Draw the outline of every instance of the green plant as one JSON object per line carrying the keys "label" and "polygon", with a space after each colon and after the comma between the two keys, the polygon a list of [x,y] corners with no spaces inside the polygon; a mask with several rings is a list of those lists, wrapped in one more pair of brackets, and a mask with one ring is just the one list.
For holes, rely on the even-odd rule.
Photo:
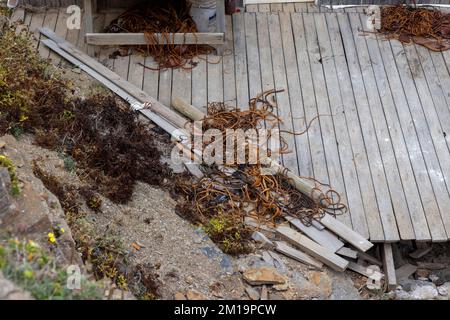
{"label": "green plant", "polygon": [[75,290],[69,289],[67,285],[68,275],[64,269],[56,265],[55,261],[46,253],[44,249],[34,242],[30,240],[9,239],[0,244],[0,267],[5,277],[12,281],[32,294],[35,298],[40,300],[79,299],[102,299],[102,293],[99,287],[93,282],[88,280],[83,276],[81,276],[81,290]]}
{"label": "green plant", "polygon": [[20,190],[18,178],[16,174],[16,168],[13,164],[11,160],[7,157],[3,155],[0,155],[0,166],[6,167],[8,171],[10,176],[11,184],[11,193],[16,196],[20,194]]}

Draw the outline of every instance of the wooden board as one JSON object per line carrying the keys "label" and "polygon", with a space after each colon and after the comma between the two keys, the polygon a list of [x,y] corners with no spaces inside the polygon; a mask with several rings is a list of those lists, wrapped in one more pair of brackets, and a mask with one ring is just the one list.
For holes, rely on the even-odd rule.
{"label": "wooden board", "polygon": [[373,245],[373,244],[341,222],[327,214],[321,219],[321,223],[328,229],[340,237],[348,242],[356,248],[364,252],[370,249]]}
{"label": "wooden board", "polygon": [[326,230],[319,231],[315,227],[311,226],[306,226],[298,219],[287,216],[284,218],[296,228],[313,240],[319,244],[332,251],[333,252],[337,251],[344,246],[344,243],[338,239],[335,235]]}
{"label": "wooden board", "polygon": [[387,286],[388,290],[394,290],[397,286],[397,282],[394,263],[393,253],[391,244],[386,243],[382,245],[383,266],[385,275],[386,275]]}
{"label": "wooden board", "polygon": [[323,268],[323,264],[319,261],[304,253],[290,246],[283,242],[279,241],[275,241],[275,250],[287,256],[288,257],[319,269]]}
{"label": "wooden board", "polygon": [[[168,36],[161,34],[154,34],[156,43],[161,45],[166,44],[209,44],[211,45],[224,43],[224,33],[176,33]],[[98,45],[147,45],[149,42],[144,33],[86,33],[86,40],[87,44]]]}
{"label": "wooden board", "polygon": [[289,227],[284,226],[280,226],[276,228],[277,234],[285,240],[306,252],[330,267],[337,271],[344,271],[347,267],[349,262],[342,258],[336,255],[330,250],[322,246],[311,240],[305,236],[295,231]]}

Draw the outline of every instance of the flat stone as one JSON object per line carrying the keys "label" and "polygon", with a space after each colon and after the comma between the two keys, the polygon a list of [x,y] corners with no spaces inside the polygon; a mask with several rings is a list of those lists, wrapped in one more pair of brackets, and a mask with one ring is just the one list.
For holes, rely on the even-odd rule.
{"label": "flat stone", "polygon": [[246,285],[245,290],[247,294],[251,300],[259,300],[260,298],[260,294],[258,290],[258,289],[248,286],[247,287]]}
{"label": "flat stone", "polygon": [[208,298],[206,296],[199,292],[193,289],[191,289],[186,292],[186,296],[187,300],[208,300]]}
{"label": "flat stone", "polygon": [[176,292],[174,295],[174,300],[186,300],[186,296],[181,292]]}
{"label": "flat stone", "polygon": [[284,284],[274,285],[272,288],[277,291],[287,291],[289,288],[289,284],[287,283]]}
{"label": "flat stone", "polygon": [[285,277],[284,277],[273,268],[265,267],[255,269],[254,268],[245,270],[243,274],[243,279],[252,285],[275,284],[284,284],[286,281]]}

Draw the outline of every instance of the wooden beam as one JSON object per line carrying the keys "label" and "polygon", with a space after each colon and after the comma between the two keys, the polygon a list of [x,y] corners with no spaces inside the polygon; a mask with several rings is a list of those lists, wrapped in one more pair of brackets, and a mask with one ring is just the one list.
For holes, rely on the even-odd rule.
{"label": "wooden beam", "polygon": [[345,271],[349,263],[348,261],[340,257],[335,254],[330,250],[320,245],[303,235],[289,227],[285,226],[280,226],[276,228],[277,233],[284,239],[290,243],[306,252],[330,267],[337,271]]}
{"label": "wooden beam", "polygon": [[418,269],[417,266],[408,263],[395,270],[396,277],[397,281],[398,282],[409,277],[410,275],[414,274],[417,270]]}
{"label": "wooden beam", "polygon": [[338,254],[342,256],[344,256],[353,259],[357,259],[359,253],[351,249],[346,247],[343,247],[336,251],[337,255]]}
{"label": "wooden beam", "polygon": [[[108,45],[147,45],[153,43],[145,35],[144,33],[98,33],[86,32],[86,40],[87,44],[104,46]],[[158,33],[154,34],[156,42],[155,44],[207,44],[211,45],[216,44],[224,44],[224,33],[175,33],[167,35]]]}
{"label": "wooden beam", "polygon": [[40,30],[42,34],[54,41],[59,47],[84,64],[94,70],[99,74],[132,96],[137,101],[142,104],[147,103],[147,109],[143,110],[151,111],[168,121],[176,128],[181,131],[181,128],[185,128],[188,121],[184,118],[155,99],[139,88],[130,83],[106,67],[96,60],[88,56],[62,38],[56,35],[54,32],[47,28],[41,28]]}
{"label": "wooden beam", "polygon": [[392,246],[390,243],[384,243],[382,248],[383,264],[384,272],[386,276],[387,286],[388,290],[394,290],[397,286],[397,282],[395,269],[394,262]]}
{"label": "wooden beam", "polygon": [[325,215],[320,221],[324,226],[351,244],[356,248],[364,252],[370,249],[373,245],[373,244],[357,233],[341,222],[326,213]]}
{"label": "wooden beam", "polygon": [[327,230],[320,231],[312,226],[305,226],[299,219],[288,216],[284,218],[296,228],[313,240],[319,244],[329,249],[333,252],[335,252],[344,246],[344,243],[341,241],[333,234]]}
{"label": "wooden beam", "polygon": [[[94,10],[96,0],[84,0],[84,7],[85,15],[84,13],[85,23],[85,31],[86,33],[90,33],[94,32],[94,24],[93,20],[94,20],[93,16]],[[88,48],[88,54],[91,56],[95,55],[94,54],[94,49],[93,47],[88,45],[87,50]]]}
{"label": "wooden beam", "polygon": [[322,262],[321,262],[306,254],[290,246],[285,243],[280,241],[276,241],[275,244],[275,250],[279,252],[288,257],[303,263],[314,267],[320,270],[323,266]]}

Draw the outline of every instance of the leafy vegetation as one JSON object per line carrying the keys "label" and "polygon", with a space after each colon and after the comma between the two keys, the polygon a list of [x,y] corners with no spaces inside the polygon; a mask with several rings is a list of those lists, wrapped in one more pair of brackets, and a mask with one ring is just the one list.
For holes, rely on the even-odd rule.
{"label": "leafy vegetation", "polygon": [[81,284],[80,289],[74,290],[68,288],[67,284],[69,275],[67,271],[56,265],[52,257],[47,254],[39,245],[30,240],[9,239],[0,243],[0,269],[3,273],[5,277],[32,294],[36,299],[45,300],[60,300],[77,299],[88,300],[99,299],[103,298],[101,289],[94,282],[90,281],[81,274]]}
{"label": "leafy vegetation", "polygon": [[3,155],[0,155],[0,166],[7,168],[8,171],[10,176],[11,184],[11,191],[12,195],[18,195],[20,194],[20,190],[18,178],[16,174],[16,168],[12,162],[9,158]]}

